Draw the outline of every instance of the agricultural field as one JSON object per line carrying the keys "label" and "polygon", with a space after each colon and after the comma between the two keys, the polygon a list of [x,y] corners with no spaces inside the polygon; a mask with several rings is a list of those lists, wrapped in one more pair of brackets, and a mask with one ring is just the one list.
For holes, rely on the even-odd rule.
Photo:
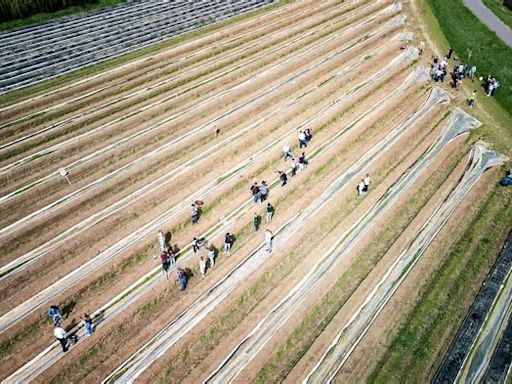
{"label": "agricultural field", "polygon": [[[503,246],[511,228],[512,191],[497,184],[510,164],[512,149],[511,116],[494,100],[480,95],[473,109],[466,102],[474,84],[457,89],[430,79],[431,58],[444,54],[446,43],[429,8],[423,2],[378,0],[333,1],[304,0],[279,2],[253,1],[249,12],[172,40],[158,36],[159,45],[54,79],[55,74],[27,71],[26,83],[7,83],[0,100],[0,377],[4,383],[117,383],[176,382],[239,383],[416,382],[508,378],[511,300],[512,244]],[[63,353],[46,312],[51,305],[60,307],[70,349]],[[162,270],[158,231],[177,257],[167,274]],[[268,199],[255,203],[250,186],[268,184]],[[88,336],[82,318],[85,312],[92,317],[95,332]],[[311,128],[313,138],[299,146],[298,133]],[[234,235],[233,249],[226,253],[223,240],[228,232]],[[302,155],[308,160],[296,173],[290,165]],[[191,221],[191,204],[198,202],[200,212],[196,223]],[[359,194],[358,187],[369,174],[368,191]],[[200,260],[213,257],[204,274],[200,270]],[[195,237],[206,240],[198,251],[192,242]],[[80,48],[74,48],[77,66],[82,67]],[[293,161],[282,155],[285,146],[291,147]],[[267,216],[267,202],[275,208],[272,217]],[[271,246],[265,236],[267,229],[272,232]],[[186,274],[186,288],[177,277]],[[90,41],[91,51],[102,42]]]}

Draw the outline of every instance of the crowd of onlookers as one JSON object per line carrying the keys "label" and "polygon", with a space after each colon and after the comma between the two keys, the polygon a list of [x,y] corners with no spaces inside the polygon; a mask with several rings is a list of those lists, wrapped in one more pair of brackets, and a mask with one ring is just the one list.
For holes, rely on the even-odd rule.
{"label": "crowd of onlookers", "polygon": [[[451,86],[455,89],[460,89],[463,79],[466,78],[474,82],[477,69],[476,65],[469,66],[461,61],[455,63],[450,74],[451,78]],[[449,61],[454,51],[450,48],[447,54],[441,58],[437,56],[434,57],[431,67],[431,76],[434,82],[444,82],[448,74]],[[478,79],[482,84],[488,97],[496,95],[499,87],[500,87],[500,82],[493,75],[488,75],[487,78],[479,77]],[[471,108],[474,105],[477,91],[475,89],[468,100],[468,103]],[[454,56],[454,60],[458,61],[458,59]]]}

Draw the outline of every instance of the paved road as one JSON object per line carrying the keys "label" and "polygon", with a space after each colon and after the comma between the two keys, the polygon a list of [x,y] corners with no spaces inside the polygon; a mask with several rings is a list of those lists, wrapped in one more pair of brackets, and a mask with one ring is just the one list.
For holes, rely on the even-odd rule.
{"label": "paved road", "polygon": [[512,48],[512,29],[509,27],[502,21],[490,10],[483,4],[481,0],[463,0],[463,1],[467,8],[481,20],[485,24],[493,31],[508,45]]}
{"label": "paved road", "polygon": [[23,87],[110,58],[117,56],[224,19],[259,8],[275,0],[218,0],[195,2],[187,0],[157,1],[133,1],[87,13],[56,19],[49,22],[8,31],[0,32],[0,93]]}

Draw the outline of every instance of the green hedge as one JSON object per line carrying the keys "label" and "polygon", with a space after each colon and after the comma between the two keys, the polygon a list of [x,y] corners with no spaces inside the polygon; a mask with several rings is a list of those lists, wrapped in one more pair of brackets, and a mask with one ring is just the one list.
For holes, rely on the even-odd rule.
{"label": "green hedge", "polygon": [[462,0],[427,0],[443,32],[450,42],[457,55],[464,61],[468,61],[468,53],[472,51],[472,57],[468,64],[476,63],[477,68],[477,75],[485,77],[489,74],[494,75],[500,82],[501,86],[496,97],[499,102],[511,116],[512,114],[512,49],[501,40],[465,7]]}
{"label": "green hedge", "polygon": [[40,13],[51,13],[74,6],[80,6],[84,5],[97,4],[100,0],[0,0],[0,22],[8,21],[25,18]]}

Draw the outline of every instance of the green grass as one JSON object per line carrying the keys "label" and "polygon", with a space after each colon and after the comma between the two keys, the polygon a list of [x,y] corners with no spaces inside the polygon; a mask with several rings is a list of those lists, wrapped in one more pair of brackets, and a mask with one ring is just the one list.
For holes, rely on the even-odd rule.
{"label": "green grass", "polygon": [[499,39],[464,6],[461,0],[427,0],[434,15],[438,20],[440,28],[461,60],[468,62],[469,51],[473,52],[469,64],[475,63],[477,67],[477,76],[486,76],[490,74],[495,76],[500,80],[501,86],[496,97],[498,101],[511,116],[512,114],[512,68],[509,61],[512,56],[512,49]]}
{"label": "green grass", "polygon": [[512,213],[512,190],[499,188],[495,190],[487,201],[482,205],[464,233],[452,249],[446,251],[447,255],[437,271],[424,287],[416,304],[407,316],[404,326],[399,329],[396,337],[370,377],[369,381],[378,383],[401,382],[428,382],[468,310],[478,289],[479,285],[489,270],[495,259],[488,256],[497,254],[510,228],[509,218]]}
{"label": "green grass", "polygon": [[[86,12],[105,7],[114,5],[126,1],[124,0],[98,0],[94,1],[86,1],[80,5],[70,6],[54,12],[45,12],[37,13],[27,17],[10,20],[0,23],[0,30],[8,30],[23,27],[48,21],[60,17],[73,15],[82,12]],[[15,2],[19,2],[19,0],[15,1],[11,0]],[[9,2],[11,1],[3,0]]]}
{"label": "green grass", "polygon": [[512,28],[512,11],[501,4],[499,0],[483,0],[483,3],[506,24],[510,27]]}

